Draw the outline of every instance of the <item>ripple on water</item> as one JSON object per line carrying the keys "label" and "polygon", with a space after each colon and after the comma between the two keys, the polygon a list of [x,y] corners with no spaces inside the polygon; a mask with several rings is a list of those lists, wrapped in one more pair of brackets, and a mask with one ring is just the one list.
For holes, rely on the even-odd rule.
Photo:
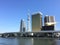
{"label": "ripple on water", "polygon": [[0,45],[9,45],[5,43],[4,43],[0,43]]}

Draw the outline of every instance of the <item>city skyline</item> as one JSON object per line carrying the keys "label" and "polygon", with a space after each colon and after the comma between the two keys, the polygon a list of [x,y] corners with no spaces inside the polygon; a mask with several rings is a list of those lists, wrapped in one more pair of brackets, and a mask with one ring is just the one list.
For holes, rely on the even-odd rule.
{"label": "city skyline", "polygon": [[[54,15],[57,23],[56,26],[56,30],[60,30],[60,20],[59,19],[60,15],[59,17],[60,13],[60,4],[59,6],[60,2],[59,0],[44,0],[46,1],[42,0],[28,0],[30,1],[26,0],[0,0],[0,33],[3,32],[17,32],[20,30],[19,26],[20,28],[20,21],[21,19],[25,19],[27,24],[27,16],[29,12],[31,17],[32,13],[40,11],[43,13],[42,17],[44,17],[46,15],[50,15],[51,16],[52,15],[53,17]],[[30,11],[28,11],[29,8]]]}

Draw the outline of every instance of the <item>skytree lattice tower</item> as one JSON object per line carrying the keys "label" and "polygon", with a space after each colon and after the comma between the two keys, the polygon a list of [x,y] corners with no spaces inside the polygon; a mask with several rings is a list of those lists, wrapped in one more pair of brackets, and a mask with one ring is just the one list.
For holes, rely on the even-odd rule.
{"label": "skytree lattice tower", "polygon": [[30,15],[28,13],[27,17],[28,15],[27,19],[28,23],[27,24],[27,31],[30,32],[31,31],[30,28]]}

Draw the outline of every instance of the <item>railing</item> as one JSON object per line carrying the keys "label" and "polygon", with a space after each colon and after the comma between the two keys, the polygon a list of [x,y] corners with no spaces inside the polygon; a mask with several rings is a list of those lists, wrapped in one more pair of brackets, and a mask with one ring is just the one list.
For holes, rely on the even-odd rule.
{"label": "railing", "polygon": [[[1,37],[57,37],[57,34],[60,33],[60,31],[42,31],[38,32],[10,32],[1,34]],[[59,34],[59,36],[60,36],[60,35]]]}

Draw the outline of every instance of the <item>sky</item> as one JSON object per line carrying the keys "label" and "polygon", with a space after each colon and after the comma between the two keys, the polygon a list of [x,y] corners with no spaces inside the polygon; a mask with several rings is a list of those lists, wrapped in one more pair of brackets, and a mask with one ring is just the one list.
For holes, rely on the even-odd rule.
{"label": "sky", "polygon": [[55,19],[57,23],[56,24],[56,28],[54,29],[59,30],[60,30],[60,18],[59,20],[60,16],[60,0],[0,0],[0,33],[5,32],[16,32],[20,31],[20,21],[21,19],[25,19],[27,25],[27,17],[28,13],[29,13],[31,17],[32,13],[36,12],[40,12],[39,11],[43,13],[42,17],[44,18],[45,15],[54,16],[55,16]]}

